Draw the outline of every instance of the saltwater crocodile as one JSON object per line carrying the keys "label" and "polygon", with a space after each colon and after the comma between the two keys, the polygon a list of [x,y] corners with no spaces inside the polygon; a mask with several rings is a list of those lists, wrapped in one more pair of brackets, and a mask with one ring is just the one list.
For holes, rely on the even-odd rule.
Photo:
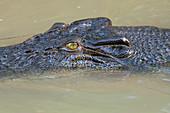
{"label": "saltwater crocodile", "polygon": [[160,66],[165,63],[169,62],[170,56],[170,42],[169,44],[170,36],[170,29],[166,29],[149,26],[137,26],[133,27],[121,26],[112,26],[111,22],[108,18],[102,17],[97,18],[92,18],[76,21],[71,23],[70,25],[62,23],[55,23],[46,33],[36,35],[30,38],[24,42],[19,44],[0,48],[0,76],[7,72],[31,72],[37,70],[56,70],[82,68],[80,69],[95,68],[99,69],[110,68],[126,68],[130,67],[133,68],[151,66]]}

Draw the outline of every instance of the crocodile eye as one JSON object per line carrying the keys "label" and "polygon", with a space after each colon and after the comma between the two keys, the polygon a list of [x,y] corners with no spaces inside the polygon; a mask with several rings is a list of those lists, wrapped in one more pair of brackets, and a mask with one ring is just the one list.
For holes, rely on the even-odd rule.
{"label": "crocodile eye", "polygon": [[71,42],[67,44],[66,47],[73,50],[74,49],[78,48],[78,43],[76,42]]}

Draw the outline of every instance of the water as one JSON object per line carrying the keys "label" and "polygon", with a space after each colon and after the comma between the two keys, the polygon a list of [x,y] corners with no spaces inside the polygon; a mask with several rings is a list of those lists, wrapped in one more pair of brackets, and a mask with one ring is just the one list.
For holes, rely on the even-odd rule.
{"label": "water", "polygon": [[[104,113],[170,113],[170,75],[163,73],[157,73],[153,74],[139,73],[135,74],[130,72],[120,73],[94,71],[76,72],[68,73],[50,74],[50,76],[34,77],[10,79],[3,78],[0,82],[0,113]],[[166,28],[170,28],[170,0],[144,0],[140,1],[134,0],[84,0],[68,0],[70,1],[62,0],[31,0],[27,1],[19,0],[1,0],[0,5],[0,46],[5,46],[22,42],[34,34],[44,32],[51,27],[54,22],[61,22],[70,23],[75,20],[91,17],[97,17],[104,16],[110,18],[114,25],[149,25]]]}
{"label": "water", "polygon": [[169,78],[165,78],[157,75],[147,76],[143,76],[135,74],[130,74],[127,72],[122,74],[117,72],[117,74],[110,72],[72,72],[74,73],[61,74],[55,79],[51,77],[45,78],[46,77],[25,79],[24,78],[1,80],[0,85],[0,113],[63,113],[104,113],[102,112],[111,113],[126,113],[124,112],[133,113],[169,113],[170,109],[170,89]]}

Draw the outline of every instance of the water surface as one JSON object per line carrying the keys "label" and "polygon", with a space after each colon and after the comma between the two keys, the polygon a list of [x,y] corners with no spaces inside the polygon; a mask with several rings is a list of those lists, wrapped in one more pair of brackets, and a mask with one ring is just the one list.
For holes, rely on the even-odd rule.
{"label": "water surface", "polygon": [[0,100],[1,105],[0,108],[2,113],[57,113],[101,113],[105,112],[110,113],[144,113],[169,113],[170,109],[170,89],[169,78],[158,75],[147,76],[143,76],[135,74],[123,73],[124,74],[119,73],[107,72],[73,72],[71,75],[70,73],[57,75],[58,77],[54,79],[52,76],[50,78],[46,79],[42,77],[38,79],[39,78],[25,79],[21,78],[1,81],[0,84]]}
{"label": "water surface", "polygon": [[[127,72],[123,73],[103,72],[98,71],[96,72],[86,71],[88,72],[79,72],[65,73],[51,74],[50,77],[39,77],[7,79],[5,78],[0,81],[0,113],[105,113],[170,113],[170,78],[168,74],[160,73],[151,74],[141,73],[135,74]],[[166,28],[170,28],[170,0],[143,0],[139,1],[135,0],[64,0],[13,0],[1,0],[0,5],[0,46],[5,46],[20,43],[35,34],[41,33],[47,30],[56,22],[61,22],[70,23],[73,21],[80,19],[104,16],[110,18],[115,26],[137,26],[148,25]]]}

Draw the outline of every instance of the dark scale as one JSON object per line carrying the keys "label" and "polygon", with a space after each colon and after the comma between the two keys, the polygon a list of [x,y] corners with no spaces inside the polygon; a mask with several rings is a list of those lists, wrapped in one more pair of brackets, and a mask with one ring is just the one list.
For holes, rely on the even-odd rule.
{"label": "dark scale", "polygon": [[117,69],[125,67],[127,68],[129,67],[137,69],[142,67],[153,66],[160,66],[164,63],[169,62],[170,48],[170,29],[165,29],[149,26],[119,26],[112,26],[110,19],[103,17],[98,18],[92,18],[76,21],[71,23],[70,25],[62,23],[55,23],[49,30],[44,33],[36,35],[30,38],[24,42],[19,44],[0,48],[0,75],[1,77],[8,73],[32,72],[36,70],[42,70],[42,72],[45,70],[55,70],[70,69],[85,69],[89,68],[104,69],[115,68]]}

